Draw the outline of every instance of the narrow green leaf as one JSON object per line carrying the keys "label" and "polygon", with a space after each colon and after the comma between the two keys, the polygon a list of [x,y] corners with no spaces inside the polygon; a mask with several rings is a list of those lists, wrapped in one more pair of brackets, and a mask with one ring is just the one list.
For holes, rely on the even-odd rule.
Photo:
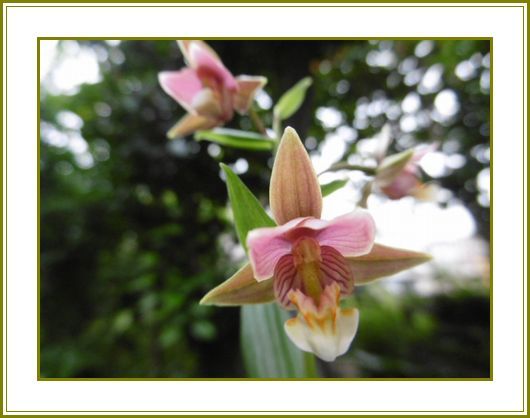
{"label": "narrow green leaf", "polygon": [[274,304],[263,304],[252,306],[243,306],[241,312],[241,341],[243,354],[248,376],[254,378],[299,378],[316,377],[316,367],[314,355],[299,350],[289,339],[284,331],[283,324],[289,318],[289,314]]}
{"label": "narrow green leaf", "polygon": [[294,114],[301,106],[305,98],[307,90],[312,85],[312,79],[309,77],[305,77],[284,93],[279,100],[274,109],[274,116],[280,120],[285,120]]}
{"label": "narrow green leaf", "polygon": [[[241,336],[242,350],[246,367],[250,377],[266,378],[299,377],[314,377],[316,368],[314,356],[300,350],[291,343],[284,331],[284,323],[290,315],[275,304],[244,305],[241,310]],[[267,214],[257,199],[232,170],[228,166],[220,164],[226,175],[228,191],[233,210],[237,233],[241,243],[246,249],[246,236],[250,230],[260,227],[276,226],[274,222]],[[238,280],[230,282],[231,279],[218,287],[213,292],[225,285],[224,290],[231,287],[242,290],[240,294],[235,293],[236,297],[241,296],[248,290],[247,286],[239,286],[248,282],[249,271],[243,267],[236,275],[240,272]],[[270,280],[260,285],[260,290],[266,290],[261,294],[268,297],[266,292],[272,290],[272,281]],[[218,292],[211,297],[220,296]]]}
{"label": "narrow green leaf", "polygon": [[350,164],[346,162],[340,162],[333,165],[327,169],[318,174],[321,175],[327,172],[333,172],[341,170],[360,171],[366,174],[371,176],[376,174],[376,168],[368,167],[361,165],[354,164]]}
{"label": "narrow green leaf", "polygon": [[261,227],[270,227],[276,225],[274,221],[270,218],[263,208],[258,200],[233,171],[227,166],[221,163],[220,165],[226,175],[226,179],[229,197],[232,207],[237,234],[241,244],[247,250],[246,237],[249,231]]}
{"label": "narrow green leaf", "polygon": [[275,141],[263,135],[252,132],[221,128],[216,128],[216,129],[205,131],[197,131],[194,136],[195,140],[199,141],[204,140],[235,148],[258,151],[269,151],[273,149],[275,145]]}
{"label": "narrow green leaf", "polygon": [[347,184],[348,180],[344,180],[336,180],[321,186],[321,190],[322,194],[323,197],[327,196],[343,187]]}

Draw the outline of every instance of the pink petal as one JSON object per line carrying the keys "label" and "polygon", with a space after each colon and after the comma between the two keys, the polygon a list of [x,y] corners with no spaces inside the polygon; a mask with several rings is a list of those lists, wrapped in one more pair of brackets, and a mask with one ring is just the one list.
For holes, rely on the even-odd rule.
{"label": "pink petal", "polygon": [[322,227],[321,220],[317,223],[310,219],[304,222],[303,226],[313,229],[321,230],[314,236],[319,242],[321,246],[330,246],[339,252],[345,257],[360,256],[368,253],[373,246],[375,233],[375,225],[371,215],[363,211],[357,211],[341,216],[330,221],[327,226]]}
{"label": "pink petal", "polygon": [[[338,251],[331,247],[324,246],[320,248],[322,258],[319,264],[321,286],[325,288],[336,284],[342,295],[345,296],[352,294],[354,284],[353,275],[348,260],[341,255]],[[296,268],[293,255],[289,254],[280,258],[276,265],[274,272],[273,286],[275,298],[283,307],[288,309],[293,307],[290,298],[290,292],[294,290],[301,290],[303,294],[308,294],[308,290],[305,285]]]}
{"label": "pink petal", "polygon": [[437,149],[439,144],[438,143],[434,143],[432,144],[421,146],[419,146],[414,149],[414,154],[412,158],[411,157],[411,162],[418,164],[424,156],[431,152],[433,152]]}
{"label": "pink petal", "polygon": [[203,87],[201,82],[196,73],[193,69],[186,68],[179,71],[170,71],[160,72],[158,76],[159,82],[164,91],[174,99],[189,112],[194,112],[192,106],[192,102],[197,93],[199,93]]}
{"label": "pink petal", "polygon": [[299,289],[302,289],[303,285],[301,280],[297,272],[292,255],[288,254],[280,258],[275,267],[274,273],[273,286],[275,298],[284,308],[288,308],[292,307],[291,301],[289,297],[291,291]]}
{"label": "pink petal", "polygon": [[250,231],[247,237],[247,244],[249,251],[249,256],[256,280],[260,281],[268,279],[273,276],[276,265],[281,257],[290,253],[291,249],[291,241],[286,238],[285,234],[297,226],[305,218],[298,218],[278,227],[264,228],[260,228]]}
{"label": "pink petal", "polygon": [[402,173],[412,174],[419,177],[420,175],[419,164],[423,157],[428,154],[434,151],[438,148],[438,143],[434,143],[429,145],[422,145],[415,147],[413,151],[414,151],[412,156],[409,161],[404,168]]}
{"label": "pink petal", "polygon": [[381,188],[384,194],[391,199],[396,200],[409,195],[413,194],[414,192],[421,184],[415,173],[408,171],[404,171],[396,177],[393,182],[386,186]]}
{"label": "pink petal", "polygon": [[197,70],[198,74],[202,77],[213,78],[230,90],[237,90],[237,83],[234,77],[218,58],[218,57],[212,54],[210,48],[204,48],[203,43],[193,42],[189,46],[188,50],[190,65]]}
{"label": "pink petal", "polygon": [[354,280],[352,271],[346,259],[341,253],[334,248],[329,246],[321,246],[321,254],[322,260],[320,265],[320,269],[322,274],[322,282],[324,288],[331,286],[334,282],[339,286],[341,295],[346,296],[350,295],[352,293],[354,285]]}
{"label": "pink petal", "polygon": [[193,63],[190,62],[190,56],[189,52],[191,44],[196,44],[203,49],[207,50],[213,57],[219,61],[221,61],[219,57],[215,51],[205,42],[200,40],[177,40],[177,43],[185,59],[187,64],[193,67]]}
{"label": "pink petal", "polygon": [[227,87],[222,87],[220,95],[221,109],[221,117],[223,121],[228,121],[232,119],[234,112],[234,103],[233,105],[234,97],[234,93],[226,88]]}

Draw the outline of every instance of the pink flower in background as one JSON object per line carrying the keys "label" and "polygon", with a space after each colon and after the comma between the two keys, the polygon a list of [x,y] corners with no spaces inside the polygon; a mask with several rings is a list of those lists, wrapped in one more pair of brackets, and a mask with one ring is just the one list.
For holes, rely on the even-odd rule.
{"label": "pink flower in background", "polygon": [[208,129],[221,125],[232,119],[235,110],[242,114],[246,113],[251,105],[257,91],[267,83],[266,77],[241,75],[236,77],[226,68],[217,54],[205,42],[198,40],[183,40],[178,43],[188,66],[178,71],[165,71],[159,73],[159,81],[164,91],[179,103],[188,113],[168,133],[169,138],[173,138],[187,135],[197,130]]}
{"label": "pink flower in background", "polygon": [[376,178],[376,182],[383,193],[392,200],[400,199],[406,196],[412,196],[424,200],[430,200],[434,198],[437,187],[433,184],[424,184],[421,180],[421,175],[419,167],[419,163],[424,156],[437,148],[437,144],[427,146],[417,147],[410,151],[389,156],[381,164],[381,168]]}

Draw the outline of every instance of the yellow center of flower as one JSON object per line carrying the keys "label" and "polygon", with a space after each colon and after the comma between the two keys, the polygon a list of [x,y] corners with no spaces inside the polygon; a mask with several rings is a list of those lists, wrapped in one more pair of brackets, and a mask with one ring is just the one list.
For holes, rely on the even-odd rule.
{"label": "yellow center of flower", "polygon": [[316,240],[312,238],[305,237],[300,239],[293,245],[292,252],[294,264],[300,278],[301,278],[305,292],[309,296],[318,304],[323,290],[321,279],[321,270],[320,266],[322,259],[320,246]]}

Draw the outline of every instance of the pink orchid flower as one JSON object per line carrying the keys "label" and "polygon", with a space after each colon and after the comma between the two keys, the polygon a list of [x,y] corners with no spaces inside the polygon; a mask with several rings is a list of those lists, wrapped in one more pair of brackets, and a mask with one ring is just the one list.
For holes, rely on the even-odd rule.
{"label": "pink orchid flower", "polygon": [[435,196],[437,188],[434,184],[424,184],[421,180],[421,174],[419,168],[419,164],[423,157],[437,148],[437,144],[433,144],[428,146],[417,147],[412,150],[389,156],[382,161],[380,168],[376,177],[376,182],[383,193],[392,200],[397,200],[407,196],[415,197],[421,200],[432,200]]}
{"label": "pink orchid flower", "polygon": [[187,67],[178,71],[165,71],[159,73],[159,81],[164,91],[179,103],[188,113],[168,133],[169,138],[173,138],[187,135],[197,130],[208,129],[221,125],[232,119],[235,110],[242,115],[247,112],[251,105],[257,91],[267,83],[266,77],[241,75],[236,77],[226,68],[217,54],[205,42],[198,40],[183,40],[177,41],[187,63]]}
{"label": "pink orchid flower", "polygon": [[354,308],[341,308],[340,299],[351,294],[355,285],[366,284],[378,278],[390,275],[427,261],[430,257],[425,254],[374,244],[375,227],[373,219],[367,212],[359,210],[328,221],[320,219],[323,201],[317,177],[306,150],[294,129],[287,128],[282,137],[274,163],[270,186],[270,202],[272,214],[279,226],[254,229],[248,233],[246,241],[250,261],[229,279],[211,291],[202,299],[201,303],[228,306],[275,301],[287,309],[296,309],[298,314],[284,323],[285,333],[299,349],[313,353],[323,360],[332,361],[347,351],[356,334],[359,321],[359,311]]}
{"label": "pink orchid flower", "polygon": [[270,188],[271,209],[275,219],[281,226],[255,229],[248,234],[247,241],[250,261],[256,281],[272,280],[276,300],[285,308],[296,308],[299,314],[285,323],[285,331],[294,344],[304,351],[311,351],[324,360],[331,361],[348,350],[357,330],[358,312],[355,308],[343,309],[339,306],[340,297],[351,295],[354,285],[354,279],[345,257],[361,256],[369,253],[374,244],[375,226],[371,216],[365,212],[354,212],[330,221],[321,220],[322,198],[316,175],[308,156],[296,132],[291,128],[287,128],[281,141],[273,169]]}

